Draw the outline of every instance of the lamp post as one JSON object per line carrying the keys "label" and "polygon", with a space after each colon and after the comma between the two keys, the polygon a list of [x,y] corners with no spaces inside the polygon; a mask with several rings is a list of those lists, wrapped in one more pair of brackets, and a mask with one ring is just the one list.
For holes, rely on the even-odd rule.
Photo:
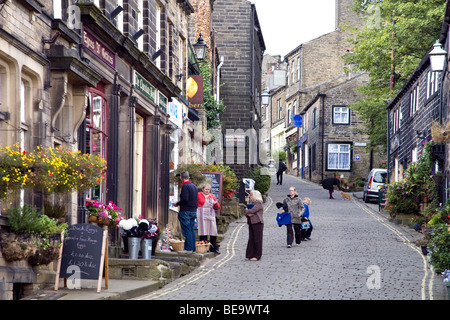
{"label": "lamp post", "polygon": [[197,41],[193,46],[198,60],[204,60],[206,54],[207,46],[202,37],[201,32],[199,36],[199,37],[197,40]]}
{"label": "lamp post", "polygon": [[437,42],[433,45],[433,49],[429,53],[430,62],[431,66],[431,70],[434,72],[442,72],[444,69],[447,52],[446,51],[442,49],[442,44],[438,42],[440,41],[435,41]]}

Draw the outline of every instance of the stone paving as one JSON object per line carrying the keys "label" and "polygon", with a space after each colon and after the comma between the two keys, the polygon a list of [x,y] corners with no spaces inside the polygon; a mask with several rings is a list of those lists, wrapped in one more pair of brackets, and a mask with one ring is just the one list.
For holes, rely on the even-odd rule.
{"label": "stone paving", "polygon": [[[328,192],[316,184],[310,183],[293,176],[285,175],[283,186],[278,186],[273,182],[266,202],[263,253],[262,261],[244,261],[245,252],[248,235],[248,229],[245,218],[232,223],[221,245],[221,254],[194,272],[170,283],[163,288],[138,298],[146,300],[293,300],[301,299],[322,300],[433,300],[446,299],[441,278],[433,274],[420,250],[413,243],[420,235],[407,227],[392,224],[378,212],[378,204],[367,205],[354,197],[350,200],[342,200],[341,195],[335,191],[335,199],[328,199]],[[286,228],[277,226],[275,219],[277,211],[275,203],[284,199],[290,186],[296,187],[300,197],[309,197],[312,201],[310,208],[310,217],[314,228],[310,241],[304,241],[298,246],[287,248],[286,241]]]}

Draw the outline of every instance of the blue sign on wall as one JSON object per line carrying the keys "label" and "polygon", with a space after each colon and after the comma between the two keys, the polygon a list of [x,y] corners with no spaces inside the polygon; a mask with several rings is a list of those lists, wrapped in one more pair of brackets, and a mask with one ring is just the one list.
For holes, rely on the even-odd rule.
{"label": "blue sign on wall", "polygon": [[295,127],[302,127],[302,116],[300,115],[295,115],[293,118],[293,123]]}

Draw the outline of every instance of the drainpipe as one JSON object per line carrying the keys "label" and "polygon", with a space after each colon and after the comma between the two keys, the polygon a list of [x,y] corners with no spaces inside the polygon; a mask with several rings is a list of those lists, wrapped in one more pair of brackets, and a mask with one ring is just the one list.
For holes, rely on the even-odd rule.
{"label": "drainpipe", "polygon": [[[220,71],[222,66],[224,62],[224,56],[220,56],[220,62],[217,68],[217,78],[216,83],[217,87],[216,92],[216,102],[219,103],[220,99]],[[217,118],[219,119],[219,114],[217,114]]]}

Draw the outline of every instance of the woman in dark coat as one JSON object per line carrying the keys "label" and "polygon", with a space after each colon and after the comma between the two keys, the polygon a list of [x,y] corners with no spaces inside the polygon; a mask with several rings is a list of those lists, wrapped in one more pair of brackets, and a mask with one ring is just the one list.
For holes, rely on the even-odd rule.
{"label": "woman in dark coat", "polygon": [[337,186],[339,190],[341,190],[340,183],[338,179],[336,178],[329,178],[322,180],[320,183],[320,185],[322,185],[324,189],[328,189],[329,193],[329,199],[334,199],[332,195],[334,191],[334,185],[336,185]]}
{"label": "woman in dark coat", "polygon": [[249,199],[254,206],[250,209],[246,209],[247,222],[249,226],[249,237],[246,252],[246,260],[257,261],[261,260],[262,252],[263,230],[264,225],[262,197],[259,191],[255,190],[251,190]]}

